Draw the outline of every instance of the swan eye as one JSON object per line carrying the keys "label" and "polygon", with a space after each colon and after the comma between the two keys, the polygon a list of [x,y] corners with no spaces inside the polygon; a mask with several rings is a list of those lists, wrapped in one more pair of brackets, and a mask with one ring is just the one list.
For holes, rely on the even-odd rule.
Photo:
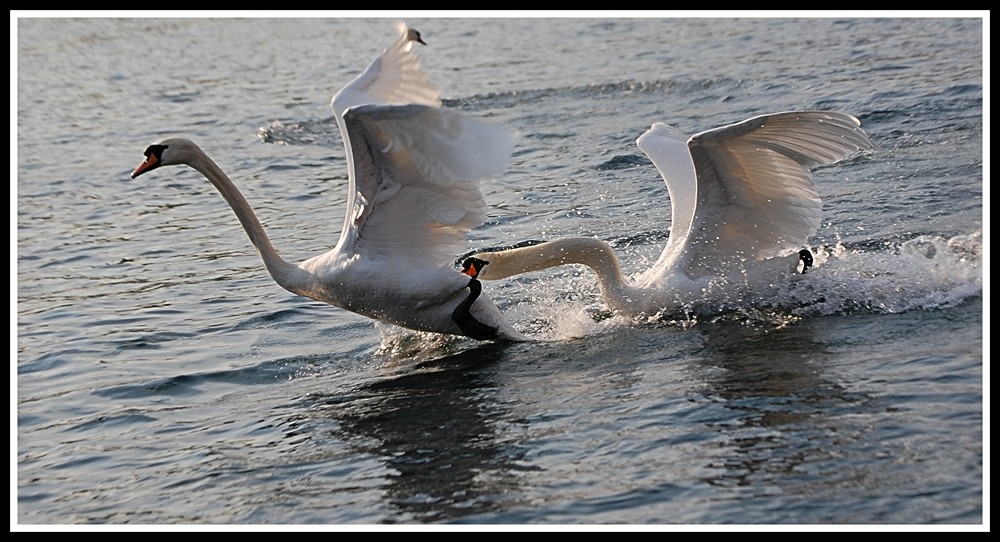
{"label": "swan eye", "polygon": [[145,160],[133,170],[130,176],[135,178],[145,172],[156,168],[162,166],[162,153],[169,147],[166,145],[158,144],[148,145],[144,152]]}

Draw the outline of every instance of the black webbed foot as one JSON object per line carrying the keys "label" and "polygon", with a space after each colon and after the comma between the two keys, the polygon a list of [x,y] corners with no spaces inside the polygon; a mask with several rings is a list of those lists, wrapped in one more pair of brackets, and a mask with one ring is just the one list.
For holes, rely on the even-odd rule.
{"label": "black webbed foot", "polygon": [[[498,334],[497,328],[489,326],[480,322],[473,317],[470,311],[472,305],[480,295],[482,290],[482,283],[473,277],[469,282],[468,286],[470,290],[470,294],[460,303],[452,313],[451,318],[455,322],[465,335],[477,340],[493,340],[497,338]],[[473,266],[477,271],[481,269],[481,265],[477,267]],[[466,270],[470,267],[467,259]]]}

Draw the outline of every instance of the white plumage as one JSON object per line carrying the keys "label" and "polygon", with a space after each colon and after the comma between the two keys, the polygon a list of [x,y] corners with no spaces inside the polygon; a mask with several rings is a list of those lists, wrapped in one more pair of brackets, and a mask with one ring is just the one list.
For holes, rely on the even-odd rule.
{"label": "white plumage", "polygon": [[614,312],[629,315],[649,315],[682,309],[692,303],[723,301],[728,296],[770,286],[782,274],[794,273],[806,241],[820,226],[821,202],[811,175],[812,167],[834,163],[862,151],[874,149],[856,117],[838,112],[802,111],[762,115],[687,137],[665,124],[657,123],[637,139],[637,145],[648,156],[661,174],[669,193],[672,219],[668,242],[655,265],[626,280],[612,247],[599,239],[574,237],[508,250],[474,255],[490,263],[479,276],[486,281],[565,264],[583,264],[595,270],[605,301]]}
{"label": "white plumage", "polygon": [[[175,137],[155,142],[146,151],[146,160],[132,172],[133,177],[163,165],[186,164],[202,173],[219,190],[241,222],[276,283],[294,293],[413,330],[512,341],[527,339],[507,322],[488,295],[470,292],[470,277],[452,266],[456,255],[465,251],[465,233],[483,223],[487,214],[479,182],[500,173],[507,166],[515,141],[505,129],[441,108],[438,90],[431,85],[412,48],[415,43],[424,43],[417,32],[400,23],[398,39],[332,99],[331,106],[344,139],[349,175],[346,213],[339,241],[332,250],[294,265],[279,256],[247,201],[220,167],[192,141]],[[462,318],[466,326],[460,326],[454,315],[461,305]],[[468,332],[470,316],[477,332]]]}

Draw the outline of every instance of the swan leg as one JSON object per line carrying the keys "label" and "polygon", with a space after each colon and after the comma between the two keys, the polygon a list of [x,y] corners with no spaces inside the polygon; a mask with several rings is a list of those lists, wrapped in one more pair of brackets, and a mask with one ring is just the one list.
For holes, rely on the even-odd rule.
{"label": "swan leg", "polygon": [[801,272],[801,274],[805,274],[808,268],[810,268],[813,264],[813,257],[811,253],[808,249],[803,249],[799,251],[799,258],[803,265]]}
{"label": "swan leg", "polygon": [[479,280],[472,278],[469,282],[468,287],[471,293],[456,308],[452,313],[451,318],[456,323],[466,336],[478,340],[493,340],[497,338],[498,334],[498,329],[484,324],[475,319],[470,311],[472,305],[480,295],[482,290],[482,286]]}

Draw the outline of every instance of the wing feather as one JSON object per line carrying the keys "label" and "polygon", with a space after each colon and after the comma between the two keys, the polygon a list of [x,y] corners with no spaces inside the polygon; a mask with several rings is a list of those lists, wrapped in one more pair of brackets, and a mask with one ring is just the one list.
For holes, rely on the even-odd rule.
{"label": "wing feather", "polygon": [[436,107],[440,107],[439,90],[430,83],[429,79],[413,49],[415,43],[421,42],[419,33],[401,22],[396,24],[399,35],[396,41],[373,60],[363,72],[334,95],[331,101],[331,107],[339,120],[350,107],[371,103],[394,104],[421,104]]}
{"label": "wing feather", "polygon": [[[682,207],[680,217],[684,224],[691,224],[686,234],[675,238],[674,228],[661,262],[669,257],[669,265],[682,266],[692,278],[715,273],[736,261],[763,259],[788,249],[802,247],[820,226],[822,202],[812,177],[811,168],[840,161],[858,152],[873,149],[873,145],[854,116],[833,112],[807,111],[764,115],[696,134],[687,143],[697,176],[696,201],[692,210],[690,197]],[[690,178],[676,173],[691,166],[670,164],[658,154],[652,140],[640,145],[660,171],[671,193],[672,210],[677,217],[673,193],[689,193],[692,189],[672,186],[673,182],[690,182]],[[654,140],[663,129],[655,125],[647,134]]]}
{"label": "wing feather", "polygon": [[368,258],[406,261],[408,265],[432,266],[451,265],[455,255],[464,251],[468,231],[483,224],[486,218],[485,201],[480,188],[480,182],[501,172],[508,164],[514,145],[513,137],[501,127],[466,117],[458,112],[422,105],[365,105],[348,109],[344,117],[353,155],[354,168],[352,185],[356,192],[349,215],[352,219],[345,233],[350,242],[341,241],[342,250],[352,250]]}

